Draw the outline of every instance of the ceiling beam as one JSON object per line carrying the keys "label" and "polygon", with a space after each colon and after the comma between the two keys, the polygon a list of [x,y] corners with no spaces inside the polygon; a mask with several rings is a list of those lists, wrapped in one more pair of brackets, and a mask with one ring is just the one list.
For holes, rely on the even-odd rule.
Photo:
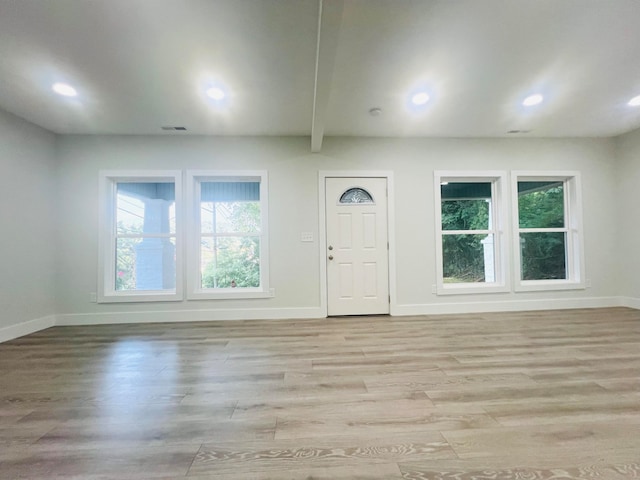
{"label": "ceiling beam", "polygon": [[319,0],[319,7],[317,40],[312,125],[311,132],[311,151],[316,153],[321,150],[324,134],[327,110],[329,102],[337,48],[342,19],[344,0]]}

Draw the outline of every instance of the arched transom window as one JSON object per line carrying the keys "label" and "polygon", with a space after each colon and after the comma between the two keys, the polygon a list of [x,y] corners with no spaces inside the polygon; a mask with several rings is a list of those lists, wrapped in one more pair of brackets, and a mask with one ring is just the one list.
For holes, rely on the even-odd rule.
{"label": "arched transom window", "polygon": [[353,187],[345,191],[341,196],[339,202],[341,204],[370,204],[375,203],[370,193],[363,189],[359,187]]}

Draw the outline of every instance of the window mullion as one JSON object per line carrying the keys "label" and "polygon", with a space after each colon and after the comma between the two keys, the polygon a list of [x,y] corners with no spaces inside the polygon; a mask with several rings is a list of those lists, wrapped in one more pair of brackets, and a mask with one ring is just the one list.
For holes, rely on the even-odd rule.
{"label": "window mullion", "polygon": [[258,232],[235,232],[217,233],[203,232],[200,236],[204,238],[225,237],[259,237],[262,235]]}
{"label": "window mullion", "polygon": [[522,233],[564,233],[568,232],[568,229],[563,227],[559,227],[555,228],[519,228],[519,232]]}
{"label": "window mullion", "polygon": [[154,234],[150,233],[146,234],[143,233],[139,234],[131,234],[126,233],[122,234],[116,234],[115,237],[116,239],[120,238],[124,239],[129,238],[137,239],[152,238],[176,238],[176,233],[172,233],[162,234],[163,233]]}
{"label": "window mullion", "polygon": [[490,235],[496,232],[493,230],[441,230],[442,235]]}

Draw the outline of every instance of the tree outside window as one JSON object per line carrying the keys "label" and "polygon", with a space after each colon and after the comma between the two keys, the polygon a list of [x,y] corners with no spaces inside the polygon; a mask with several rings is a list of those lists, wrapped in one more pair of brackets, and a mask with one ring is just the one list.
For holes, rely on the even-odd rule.
{"label": "tree outside window", "polygon": [[201,279],[203,288],[258,288],[260,284],[260,203],[253,201],[237,202],[201,202],[201,217],[203,225],[208,224],[211,231],[203,234],[201,241]]}
{"label": "tree outside window", "polygon": [[437,246],[436,253],[438,263],[437,294],[455,294],[505,291],[506,285],[505,257],[506,253],[505,246],[502,236],[502,228],[505,206],[501,190],[506,174],[502,172],[435,172],[434,176],[436,191]]}
{"label": "tree outside window", "polygon": [[579,172],[517,172],[513,174],[512,186],[513,206],[514,242],[516,282],[515,287],[516,291],[525,291],[584,288],[584,254],[583,250],[580,177]]}
{"label": "tree outside window", "polygon": [[190,238],[188,244],[188,296],[193,299],[264,298],[272,295],[268,285],[268,230],[267,173],[263,171],[229,171],[225,172],[205,171],[188,171],[187,178],[189,203],[188,230]]}
{"label": "tree outside window", "polygon": [[566,232],[564,205],[564,182],[549,181],[547,182],[518,182],[518,209],[521,250],[521,280],[540,280],[567,279],[566,244]]}

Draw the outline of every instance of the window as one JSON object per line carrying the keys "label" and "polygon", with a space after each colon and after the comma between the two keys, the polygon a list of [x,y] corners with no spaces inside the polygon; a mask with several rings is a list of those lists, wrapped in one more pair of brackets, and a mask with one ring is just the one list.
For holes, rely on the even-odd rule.
{"label": "window", "polygon": [[188,172],[189,221],[188,270],[189,298],[252,298],[271,296],[268,284],[267,172]]}
{"label": "window", "polygon": [[349,189],[343,193],[339,200],[340,204],[369,204],[374,203],[373,199],[369,193],[365,190],[359,187],[355,187]]}
{"label": "window", "polygon": [[516,264],[516,291],[584,288],[583,274],[584,266],[582,251],[581,212],[579,177],[575,172],[547,174],[523,172],[513,172],[513,197],[514,224],[517,229],[514,248],[517,257]]}
{"label": "window", "polygon": [[101,198],[100,221],[100,267],[98,301],[103,302],[180,300],[182,296],[179,221],[181,190],[181,172],[135,172],[102,172],[100,178]]}
{"label": "window", "polygon": [[497,292],[507,291],[506,254],[506,247],[503,236],[505,204],[501,190],[504,183],[505,174],[500,172],[472,173],[448,172],[435,172],[436,212],[436,220],[437,294]]}

